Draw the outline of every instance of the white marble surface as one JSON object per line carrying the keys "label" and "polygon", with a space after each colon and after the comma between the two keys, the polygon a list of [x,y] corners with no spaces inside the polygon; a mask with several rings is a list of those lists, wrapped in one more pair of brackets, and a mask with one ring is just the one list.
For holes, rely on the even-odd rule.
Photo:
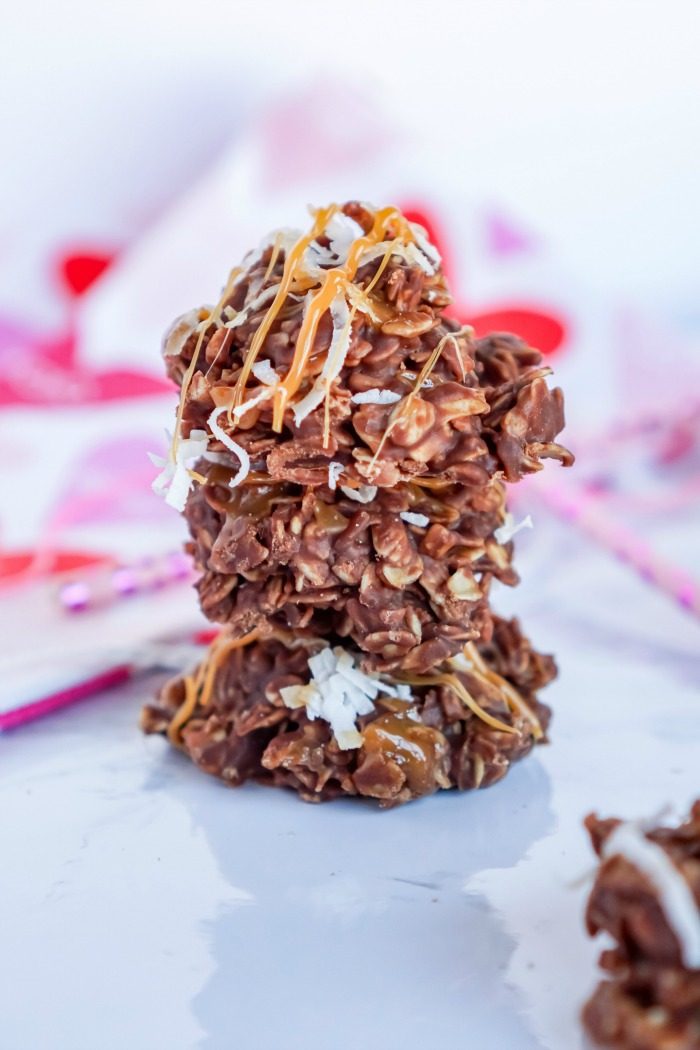
{"label": "white marble surface", "polygon": [[[698,626],[600,556],[537,532],[527,541],[530,581],[514,597],[536,642],[557,652],[563,674],[546,696],[555,709],[552,747],[542,748],[495,788],[467,795],[445,794],[386,813],[352,801],[312,808],[290,795],[253,786],[234,792],[201,774],[158,739],[145,739],[136,730],[137,709],[155,683],[142,681],[0,739],[0,969],[0,1045],[7,1050],[211,1050],[327,1047],[332,1050],[478,1046],[488,1050],[575,1050],[582,1045],[576,1013],[595,980],[595,949],[581,928],[584,886],[574,884],[592,865],[580,820],[591,809],[633,816],[656,811],[665,801],[683,809],[698,790]],[[546,554],[555,554],[556,572],[537,566]]]}

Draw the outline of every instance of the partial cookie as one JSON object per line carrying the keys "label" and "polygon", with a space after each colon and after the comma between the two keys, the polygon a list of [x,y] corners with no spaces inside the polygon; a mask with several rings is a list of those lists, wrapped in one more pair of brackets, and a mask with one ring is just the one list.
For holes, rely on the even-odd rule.
{"label": "partial cookie", "polygon": [[627,1050],[700,1050],[700,800],[695,803],[687,820],[676,827],[650,827],[589,816],[585,823],[601,862],[588,904],[586,920],[591,935],[604,931],[614,940],[614,947],[603,952],[599,963],[609,978],[601,982],[582,1012],[584,1024],[591,1037],[600,1045]]}

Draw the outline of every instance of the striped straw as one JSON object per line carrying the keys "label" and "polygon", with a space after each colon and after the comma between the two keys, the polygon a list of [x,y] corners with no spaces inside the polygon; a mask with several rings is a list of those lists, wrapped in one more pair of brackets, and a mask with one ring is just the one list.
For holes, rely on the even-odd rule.
{"label": "striped straw", "polygon": [[58,599],[64,610],[70,613],[81,613],[87,610],[101,608],[116,602],[194,579],[194,572],[191,561],[183,552],[175,551],[161,555],[145,557],[131,563],[108,569],[101,568],[83,571],[65,580],[58,589]]}
{"label": "striped straw", "polygon": [[700,617],[700,581],[692,575],[658,555],[653,548],[635,533],[619,523],[603,511],[595,500],[582,491],[560,486],[552,487],[539,485],[531,489],[538,499],[561,520],[574,525],[623,563],[631,567],[644,581],[660,590],[673,600],[684,611]]}

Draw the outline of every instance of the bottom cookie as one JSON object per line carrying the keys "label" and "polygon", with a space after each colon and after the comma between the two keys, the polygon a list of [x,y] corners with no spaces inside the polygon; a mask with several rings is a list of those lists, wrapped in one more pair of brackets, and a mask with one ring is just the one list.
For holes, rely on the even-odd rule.
{"label": "bottom cookie", "polygon": [[534,694],[557,674],[552,658],[534,652],[515,620],[496,619],[491,642],[469,647],[460,655],[426,676],[364,675],[356,664],[361,656],[301,633],[252,633],[239,639],[222,632],[199,667],[166,683],[155,702],[144,707],[141,722],[145,733],[164,733],[202,769],[236,787],[248,779],[295,789],[305,801],[320,801],[344,795],[371,797],[386,807],[449,788],[464,790],[487,786],[501,779],[514,761],[526,755],[535,743],[544,741],[551,711]]}

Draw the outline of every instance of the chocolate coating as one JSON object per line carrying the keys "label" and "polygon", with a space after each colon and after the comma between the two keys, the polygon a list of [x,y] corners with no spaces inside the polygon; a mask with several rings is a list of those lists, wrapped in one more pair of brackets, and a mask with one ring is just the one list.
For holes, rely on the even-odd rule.
{"label": "chocolate coating", "polygon": [[[482,708],[514,730],[509,733],[490,727],[471,712],[449,687],[415,685],[410,702],[380,697],[373,713],[360,719],[363,747],[344,751],[337,746],[326,721],[310,721],[303,710],[289,711],[280,695],[281,688],[308,681],[308,656],[324,643],[296,634],[292,649],[290,637],[270,636],[232,652],[215,677],[212,694],[204,707],[198,705],[181,728],[181,746],[199,767],[235,787],[250,778],[269,784],[294,788],[306,801],[320,801],[346,794],[374,798],[385,807],[448,788],[470,789],[489,786],[503,777],[513,762],[527,754],[535,742],[531,723],[513,710],[503,689],[471,671],[458,671],[458,677]],[[557,671],[551,658],[534,652],[516,621],[496,618],[492,641],[478,649],[489,668],[517,690],[546,730],[550,709],[538,702],[534,692],[552,679]],[[166,733],[185,696],[184,680],[181,675],[166,684],[155,703],[143,709],[142,726],[147,733]]]}
{"label": "chocolate coating", "polygon": [[[144,714],[146,731],[167,731],[205,769],[234,784],[249,777],[296,788],[307,800],[359,793],[392,805],[443,787],[480,787],[495,781],[541,736],[550,714],[534,695],[554,674],[553,662],[533,651],[516,624],[495,618],[489,604],[490,583],[518,584],[511,562],[514,545],[498,531],[506,522],[505,485],[539,469],[548,457],[569,466],[572,455],[555,441],[564,424],[562,391],[548,388],[541,355],[515,336],[496,333],[481,339],[444,313],[452,300],[433,248],[392,208],[377,212],[352,201],[335,214],[335,235],[325,232],[332,209],[318,211],[314,237],[290,242],[281,235],[246,260],[213,311],[195,311],[178,319],[163,342],[167,373],[181,388],[178,440],[202,431],[210,438],[183,511],[192,537],[187,547],[201,573],[197,585],[201,609],[233,639],[257,631],[255,642],[228,655],[209,691],[192,706],[194,677],[176,679]],[[507,727],[498,729],[466,708],[454,687],[413,683],[411,701],[377,700],[372,716],[361,716],[362,748],[341,750],[328,723],[285,708],[277,689],[309,681],[308,657],[318,645],[343,645],[366,673],[400,676],[444,676],[467,643],[474,644],[493,673],[490,678],[459,669],[461,685]],[[352,244],[338,246],[350,229]]]}

